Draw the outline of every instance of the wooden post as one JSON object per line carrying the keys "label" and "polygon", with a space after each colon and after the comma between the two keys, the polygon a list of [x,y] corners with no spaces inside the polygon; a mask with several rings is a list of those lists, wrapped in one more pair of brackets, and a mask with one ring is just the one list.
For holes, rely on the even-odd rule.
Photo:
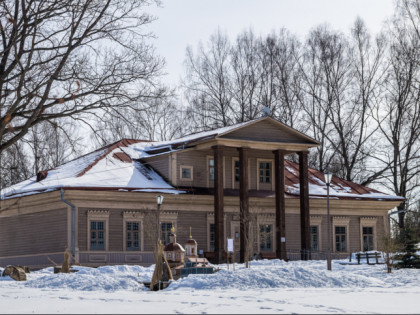
{"label": "wooden post", "polygon": [[300,211],[301,233],[301,260],[309,260],[310,240],[310,225],[309,202],[309,197],[308,174],[308,152],[303,151],[298,153],[299,157],[299,169],[300,191]]}
{"label": "wooden post", "polygon": [[285,224],[285,196],[284,192],[285,188],[284,161],[284,152],[280,150],[274,151],[275,161],[275,193],[276,215],[276,257],[283,260],[287,259],[286,245]]}
{"label": "wooden post", "polygon": [[239,148],[239,156],[240,172],[239,176],[240,186],[240,262],[244,264],[245,260],[250,258],[245,256],[248,252],[249,240],[249,204],[248,181],[248,148]]}
{"label": "wooden post", "polygon": [[214,154],[215,173],[214,184],[214,205],[215,227],[215,261],[217,265],[223,262],[224,244],[223,236],[224,230],[224,211],[223,172],[223,146],[213,146]]}

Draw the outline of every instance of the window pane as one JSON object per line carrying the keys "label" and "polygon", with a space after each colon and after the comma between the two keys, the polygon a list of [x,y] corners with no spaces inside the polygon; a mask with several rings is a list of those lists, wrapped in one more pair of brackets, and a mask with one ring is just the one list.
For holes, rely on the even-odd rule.
{"label": "window pane", "polygon": [[186,179],[190,179],[191,177],[191,169],[189,168],[182,168],[182,178]]}

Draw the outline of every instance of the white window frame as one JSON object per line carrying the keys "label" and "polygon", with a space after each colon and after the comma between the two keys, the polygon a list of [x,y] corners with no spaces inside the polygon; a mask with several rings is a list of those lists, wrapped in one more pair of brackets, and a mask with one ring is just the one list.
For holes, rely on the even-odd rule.
{"label": "white window frame", "polygon": [[[274,160],[272,159],[262,159],[258,158],[257,160],[256,171],[256,176],[257,190],[260,190],[260,185],[271,185],[271,191],[274,191],[275,189],[275,179],[274,164]],[[260,174],[260,170],[259,166],[261,162],[264,163],[271,163],[271,166],[270,183],[260,183],[260,177],[259,172]]]}
{"label": "white window frame", "polygon": [[[123,214],[123,250],[129,252],[129,253],[134,252],[143,251],[144,249],[144,227],[143,223],[144,221],[144,213],[140,212],[132,211],[124,211]],[[139,245],[139,250],[127,250],[127,242],[126,236],[127,238],[127,229],[126,231],[127,222],[132,222],[139,223],[139,236],[140,240]]]}
{"label": "white window frame", "polygon": [[[109,211],[99,210],[89,210],[87,213],[87,247],[88,251],[96,252],[100,252],[109,251],[109,219],[110,213]],[[91,247],[91,221],[104,221],[105,235],[104,239],[105,243],[104,250],[91,250],[90,245]]]}
{"label": "white window frame", "polygon": [[[193,181],[194,177],[193,170],[194,169],[193,166],[181,165],[180,166],[180,181]],[[183,169],[190,169],[190,171],[191,177],[189,178],[185,178],[181,175],[183,175]]]}

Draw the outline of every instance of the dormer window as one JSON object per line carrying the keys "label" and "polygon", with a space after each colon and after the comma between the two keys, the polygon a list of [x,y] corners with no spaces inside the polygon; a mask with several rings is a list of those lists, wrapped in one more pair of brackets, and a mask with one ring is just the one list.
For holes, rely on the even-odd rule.
{"label": "dormer window", "polygon": [[181,180],[193,181],[193,167],[191,166],[181,166],[180,173]]}

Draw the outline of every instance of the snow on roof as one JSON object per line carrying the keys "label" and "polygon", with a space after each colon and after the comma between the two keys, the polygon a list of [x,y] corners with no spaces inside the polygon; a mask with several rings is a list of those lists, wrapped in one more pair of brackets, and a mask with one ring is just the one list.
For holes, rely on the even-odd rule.
{"label": "snow on roof", "polygon": [[98,150],[78,158],[51,170],[45,171],[46,177],[38,182],[36,176],[17,184],[2,190],[2,198],[11,198],[39,192],[51,191],[63,187],[76,187],[81,188],[94,187],[101,188],[138,189],[145,191],[161,191],[179,193],[152,169],[145,166],[137,160],[133,160],[123,149],[133,144],[139,144],[139,140],[127,140],[125,139],[109,146]]}
{"label": "snow on roof", "polygon": [[[334,198],[368,199],[383,200],[404,200],[404,198],[402,197],[385,194],[374,189],[348,181],[335,176],[332,176],[330,187],[329,195]],[[285,179],[286,193],[294,195],[300,195],[299,169],[298,164],[291,161],[285,160]],[[327,197],[327,186],[325,182],[324,175],[321,171],[309,168],[308,173],[309,193],[312,199],[317,196],[320,197]]]}
{"label": "snow on roof", "polygon": [[[41,172],[40,177],[35,176],[27,180],[2,190],[2,198],[10,198],[54,190],[62,187],[85,188],[128,190],[141,192],[184,193],[185,191],[176,189],[168,183],[150,167],[146,166],[140,162],[140,159],[176,150],[183,150],[182,146],[175,150],[172,145],[201,140],[223,134],[256,121],[254,120],[239,124],[210,131],[202,132],[171,141],[159,142],[151,142],[129,139],[122,140],[66,163],[54,169]],[[390,195],[333,176],[330,188],[330,197],[335,198],[340,198],[384,200],[404,200],[404,198]],[[299,167],[297,163],[285,160],[285,192],[290,195],[300,195]],[[327,197],[327,189],[322,172],[309,168],[309,194],[311,198]],[[162,148],[166,149],[160,152]]]}

